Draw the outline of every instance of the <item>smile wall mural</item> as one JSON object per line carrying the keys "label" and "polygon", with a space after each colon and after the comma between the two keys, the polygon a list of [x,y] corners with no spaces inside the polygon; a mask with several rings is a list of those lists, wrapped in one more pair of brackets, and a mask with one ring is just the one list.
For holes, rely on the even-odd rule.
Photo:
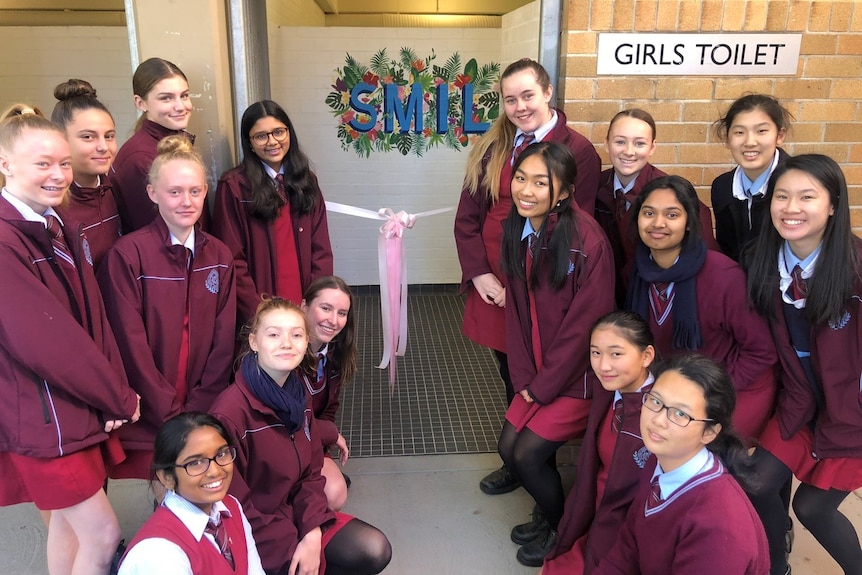
{"label": "smile wall mural", "polygon": [[410,47],[402,47],[397,58],[390,58],[385,48],[377,51],[367,65],[359,62],[347,52],[344,67],[335,69],[335,80],[325,102],[338,122],[336,134],[344,151],[352,150],[361,157],[369,157],[373,152],[386,153],[396,151],[403,155],[413,154],[420,157],[429,149],[441,146],[461,151],[471,140],[486,131],[499,112],[498,80],[501,65],[494,61],[480,66],[474,58],[463,64],[459,52],[453,53],[442,66],[435,63],[436,55],[432,49],[431,54],[422,58]]}

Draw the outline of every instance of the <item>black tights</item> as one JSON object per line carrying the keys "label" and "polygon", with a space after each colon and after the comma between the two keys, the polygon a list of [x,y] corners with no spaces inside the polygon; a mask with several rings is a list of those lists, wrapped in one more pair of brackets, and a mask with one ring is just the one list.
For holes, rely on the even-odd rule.
{"label": "black tights", "polygon": [[565,501],[561,478],[556,466],[555,459],[556,450],[565,442],[547,441],[525,427],[519,434],[510,423],[504,422],[498,446],[499,453],[506,467],[519,478],[523,486],[534,499],[552,528],[556,530],[562,516]]}
{"label": "black tights", "polygon": [[[801,482],[793,499],[793,508],[799,520],[841,567],[846,575],[862,575],[862,553],[858,536],[852,524],[837,508],[850,493],[834,489],[824,490]],[[770,549],[771,575],[784,575],[786,567],[784,534],[787,526],[787,511],[781,496],[782,486],[791,479],[791,470],[765,449],[757,448],[754,455],[758,478],[758,483],[749,495],[763,523]]]}
{"label": "black tights", "polygon": [[498,362],[498,365],[500,376],[504,383],[506,396],[506,405],[509,406],[513,399],[515,394],[509,371],[507,356],[507,354],[494,349],[493,351]]}
{"label": "black tights", "polygon": [[326,560],[326,575],[375,575],[381,572],[390,562],[392,552],[390,543],[384,534],[376,528],[358,519],[354,518],[341,528],[332,538],[323,550]]}

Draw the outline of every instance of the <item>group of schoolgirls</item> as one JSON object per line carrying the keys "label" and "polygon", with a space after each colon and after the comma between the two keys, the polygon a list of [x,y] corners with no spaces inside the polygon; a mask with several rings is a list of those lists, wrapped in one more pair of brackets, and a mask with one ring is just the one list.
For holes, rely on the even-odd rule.
{"label": "group of schoolgirls", "polygon": [[[0,256],[6,278],[2,283],[0,380],[8,386],[6,414],[0,420],[0,505],[34,501],[48,527],[48,566],[51,574],[107,573],[120,538],[120,526],[105,494],[107,477],[152,479],[162,505],[134,542],[156,539],[157,552],[129,550],[122,568],[128,572],[200,573],[229,572],[272,573],[378,573],[392,555],[387,538],[373,526],[339,512],[346,499],[346,477],[324,452],[337,445],[343,465],[350,451],[335,424],[340,387],[356,373],[356,337],[350,289],[333,271],[323,197],[285,111],[273,101],[256,102],[242,116],[243,163],[220,178],[214,220],[206,222],[207,171],[186,130],[192,108],[186,76],[172,63],[155,57],[140,64],[133,78],[136,105],[142,114],[137,131],[118,152],[113,119],[89,83],[73,79],[54,90],[58,101],[50,121],[30,106],[17,106],[0,125],[0,169],[4,182],[0,204]],[[222,519],[235,553],[224,552],[224,538],[204,533],[207,515],[218,529]],[[294,454],[273,460],[272,453]]]}
{"label": "group of schoolgirls", "polygon": [[[523,486],[535,501],[532,520],[511,529],[520,562],[548,573],[788,573],[793,524],[789,518],[791,475],[801,482],[792,503],[796,516],[847,573],[859,574],[862,564],[858,533],[837,506],[862,483],[862,347],[856,315],[862,295],[859,242],[851,232],[847,186],[839,166],[828,157],[812,154],[790,158],[782,149],[791,116],[772,96],[753,94],[740,97],[714,126],[738,165],[711,186],[716,235],[708,211],[687,179],[665,174],[648,163],[656,148],[656,126],[644,110],[626,110],[613,117],[604,143],[613,166],[603,172],[591,142],[567,127],[565,115],[551,106],[553,91],[546,70],[527,58],[510,64],[500,78],[503,113],[471,150],[455,224],[455,237],[467,296],[463,330],[469,338],[494,350],[509,401],[498,445],[503,466],[480,481],[482,492],[499,495]],[[576,483],[566,498],[554,454],[568,439],[583,438]],[[701,443],[697,450],[674,452],[677,438],[690,435]],[[653,356],[661,360],[657,382],[647,369]]]}

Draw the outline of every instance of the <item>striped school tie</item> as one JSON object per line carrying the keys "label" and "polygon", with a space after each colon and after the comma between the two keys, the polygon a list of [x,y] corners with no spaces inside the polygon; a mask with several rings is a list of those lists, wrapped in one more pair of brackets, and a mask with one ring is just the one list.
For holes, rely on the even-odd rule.
{"label": "striped school tie", "polygon": [[54,252],[60,265],[65,264],[75,270],[75,264],[68,247],[65,241],[63,231],[58,219],[52,215],[45,215],[47,231],[49,235]]}
{"label": "striped school tie", "polygon": [[802,274],[802,269],[798,263],[793,269],[791,273],[792,281],[790,285],[790,293],[794,300],[801,300],[807,298],[807,283]]}
{"label": "striped school tie", "polygon": [[230,547],[230,540],[225,531],[224,526],[224,520],[227,515],[225,512],[220,512],[220,520],[217,526],[210,518],[204,531],[213,537],[221,554],[228,562],[233,570],[235,568],[235,562]]}
{"label": "striped school tie", "polygon": [[522,152],[531,144],[535,141],[535,134],[524,134],[520,144],[515,147],[513,154],[513,164],[515,163]]}

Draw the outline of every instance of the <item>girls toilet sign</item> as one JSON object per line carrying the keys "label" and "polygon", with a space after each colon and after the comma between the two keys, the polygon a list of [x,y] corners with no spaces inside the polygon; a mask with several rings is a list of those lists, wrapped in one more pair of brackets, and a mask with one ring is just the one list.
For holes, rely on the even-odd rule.
{"label": "girls toilet sign", "polygon": [[420,59],[413,50],[401,47],[398,59],[390,59],[385,48],[374,54],[368,65],[362,64],[347,53],[344,67],[335,70],[336,78],[325,101],[338,121],[337,134],[343,150],[352,150],[360,156],[368,157],[373,152],[397,151],[404,155],[413,154],[419,157],[430,148],[441,146],[458,150],[468,145],[471,136],[475,137],[485,132],[499,113],[499,96],[496,85],[500,71],[499,63],[491,62],[480,66],[474,58],[462,65],[459,53],[453,53],[442,67],[434,64],[436,53]]}
{"label": "girls toilet sign", "polygon": [[766,75],[797,75],[802,34],[693,34],[627,33],[601,33],[598,44],[597,75],[677,75],[700,76],[733,75],[745,76]]}

